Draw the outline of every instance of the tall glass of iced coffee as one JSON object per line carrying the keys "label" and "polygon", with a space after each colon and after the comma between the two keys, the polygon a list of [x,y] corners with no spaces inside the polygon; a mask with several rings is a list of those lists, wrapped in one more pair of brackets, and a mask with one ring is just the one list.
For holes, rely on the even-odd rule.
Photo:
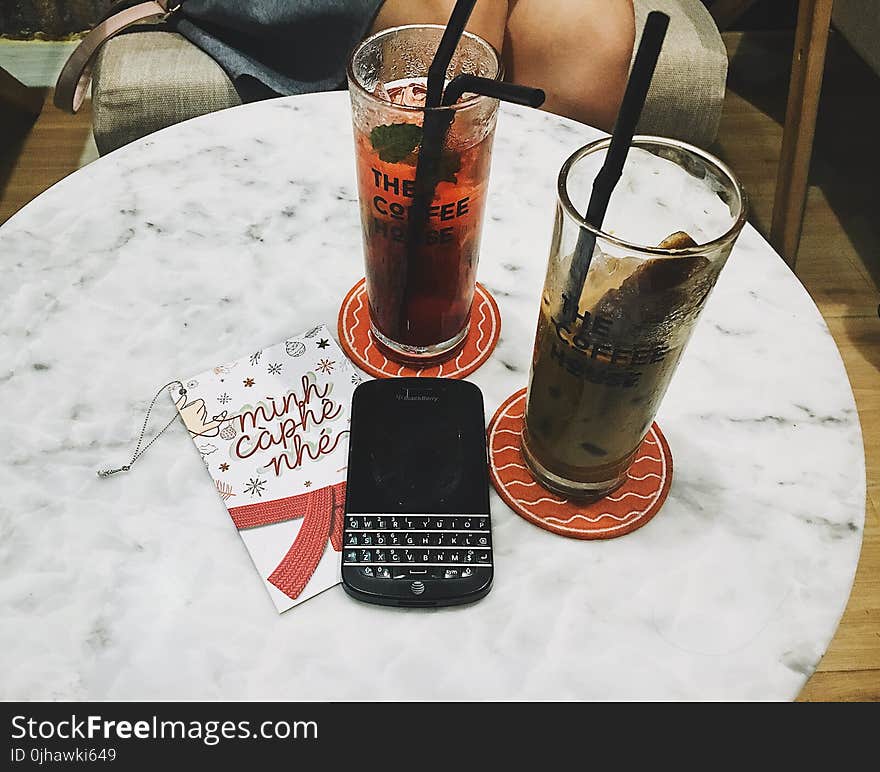
{"label": "tall glass of iced coffee", "polygon": [[[604,160],[610,140],[599,140],[575,152],[564,164],[558,177],[558,204],[533,353],[522,447],[525,462],[542,485],[571,499],[589,501],[608,494],[624,482],[638,448],[649,429],[692,332],[746,219],[746,199],[739,181],[721,161],[693,146],[672,139],[638,136],[633,141],[622,177],[616,186],[601,229],[594,229],[583,216],[595,176]],[[585,281],[572,283],[572,262],[585,228],[594,244]]]}

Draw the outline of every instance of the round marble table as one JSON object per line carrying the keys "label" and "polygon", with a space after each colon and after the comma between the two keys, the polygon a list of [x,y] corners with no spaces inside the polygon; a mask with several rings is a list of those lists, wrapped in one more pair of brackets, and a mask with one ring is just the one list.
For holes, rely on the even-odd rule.
{"label": "round marble table", "polygon": [[[492,493],[497,582],[476,606],[404,611],[356,603],[337,586],[279,617],[182,425],[177,421],[129,474],[98,480],[95,469],[129,458],[147,402],[161,384],[326,322],[334,329],[339,302],[363,270],[347,93],[332,93],[263,102],[206,116],[167,129],[92,163],[41,195],[0,228],[2,502],[0,506],[0,697],[7,699],[117,699],[466,700],[497,699],[626,700],[781,700],[795,697],[823,654],[845,607],[859,553],[864,516],[865,478],[861,433],[851,389],[830,332],[799,282],[754,229],[745,227],[657,417],[675,456],[675,476],[667,503],[650,523],[629,535],[602,543],[570,540],[539,529],[514,514]],[[487,415],[525,383],[552,225],[556,171],[572,150],[598,136],[591,128],[541,112],[504,106],[499,117],[479,277],[495,294],[503,316],[502,338],[491,360],[471,377],[484,392]],[[163,423],[173,414],[170,403],[159,402]]]}

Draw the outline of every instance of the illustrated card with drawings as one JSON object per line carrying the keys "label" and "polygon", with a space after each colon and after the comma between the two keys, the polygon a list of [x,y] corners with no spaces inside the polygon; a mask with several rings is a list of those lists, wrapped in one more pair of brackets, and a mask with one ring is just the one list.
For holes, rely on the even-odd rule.
{"label": "illustrated card with drawings", "polygon": [[186,393],[181,396],[176,386],[171,392],[178,410],[278,611],[283,612],[341,581],[340,559],[351,399],[353,391],[362,378],[343,353],[326,326],[319,326],[305,333],[183,380]]}

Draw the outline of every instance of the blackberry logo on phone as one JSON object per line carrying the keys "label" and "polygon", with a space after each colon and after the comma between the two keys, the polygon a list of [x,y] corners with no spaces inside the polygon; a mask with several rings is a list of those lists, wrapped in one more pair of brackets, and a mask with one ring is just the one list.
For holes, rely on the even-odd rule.
{"label": "blackberry logo on phone", "polygon": [[396,399],[404,401],[414,401],[437,402],[439,401],[439,396],[435,393],[426,391],[421,389],[417,391],[411,391],[408,389],[404,389],[398,393]]}
{"label": "blackberry logo on phone", "polygon": [[433,606],[469,603],[485,596],[492,586],[493,568],[485,425],[482,395],[473,383],[450,379],[403,378],[366,381],[354,391],[351,416],[345,522],[343,532],[342,571],[344,591],[359,600],[387,605]]}

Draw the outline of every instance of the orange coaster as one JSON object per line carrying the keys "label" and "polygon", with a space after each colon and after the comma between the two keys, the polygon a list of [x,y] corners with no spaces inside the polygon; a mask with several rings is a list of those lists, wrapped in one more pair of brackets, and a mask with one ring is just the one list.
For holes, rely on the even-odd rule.
{"label": "orange coaster", "polygon": [[659,510],[667,497],[672,477],[672,456],[668,445],[657,424],[653,424],[641,446],[624,484],[610,495],[591,504],[575,504],[548,490],[535,481],[523,460],[520,449],[525,406],[526,389],[521,389],[509,397],[498,409],[489,425],[490,473],[494,486],[501,497],[515,512],[538,526],[564,536],[585,539],[608,539],[628,533],[647,523]]}
{"label": "orange coaster", "polygon": [[363,370],[376,377],[396,377],[401,376],[463,378],[476,370],[488,359],[500,336],[501,321],[498,307],[494,299],[482,284],[477,282],[471,316],[471,326],[463,347],[455,357],[440,364],[420,367],[389,360],[377,346],[370,330],[370,320],[365,285],[365,279],[361,279],[347,294],[340,309],[338,320],[339,341],[346,354]]}

